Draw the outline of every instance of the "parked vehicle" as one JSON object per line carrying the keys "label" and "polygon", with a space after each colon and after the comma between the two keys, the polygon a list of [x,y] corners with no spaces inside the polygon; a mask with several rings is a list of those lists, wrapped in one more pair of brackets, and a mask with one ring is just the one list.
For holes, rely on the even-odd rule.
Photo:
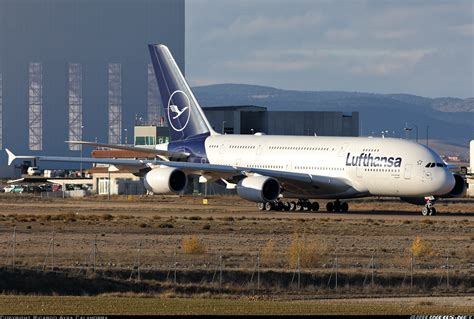
{"label": "parked vehicle", "polygon": [[3,189],[5,193],[8,193],[12,191],[15,186],[16,185],[9,185],[3,188]]}
{"label": "parked vehicle", "polygon": [[27,174],[31,176],[36,176],[41,175],[41,171],[37,168],[39,167],[31,166],[27,168]]}
{"label": "parked vehicle", "polygon": [[11,185],[14,187],[8,192],[13,193],[23,193],[24,189],[24,187],[20,185]]}

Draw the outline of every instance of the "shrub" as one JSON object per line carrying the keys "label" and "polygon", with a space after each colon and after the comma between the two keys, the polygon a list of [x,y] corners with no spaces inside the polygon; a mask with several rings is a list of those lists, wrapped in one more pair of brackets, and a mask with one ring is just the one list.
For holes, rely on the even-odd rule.
{"label": "shrub", "polygon": [[202,227],[202,229],[207,230],[208,230],[212,227],[211,226],[210,224],[204,224]]}
{"label": "shrub", "polygon": [[415,240],[412,243],[410,250],[413,255],[413,256],[418,257],[428,256],[433,255],[433,250],[431,245],[428,241],[424,240],[417,236]]}
{"label": "shrub", "polygon": [[275,244],[273,240],[271,239],[270,239],[262,250],[261,253],[262,263],[266,264],[267,265],[272,264],[275,258]]}
{"label": "shrub", "polygon": [[193,216],[189,217],[189,220],[199,220],[203,219],[199,216]]}
{"label": "shrub", "polygon": [[102,214],[101,217],[101,219],[105,221],[109,221],[113,219],[113,216],[110,214]]}
{"label": "shrub", "polygon": [[157,226],[160,228],[174,228],[174,225],[169,223],[161,223]]}
{"label": "shrub", "polygon": [[182,241],[182,247],[184,252],[190,254],[201,254],[205,252],[205,248],[204,246],[197,237],[193,236],[194,237],[184,238]]}
{"label": "shrub", "polygon": [[303,237],[296,232],[293,236],[292,241],[289,248],[288,257],[288,263],[290,268],[296,268],[298,264],[298,256],[299,258],[299,263],[301,268],[308,268],[316,265],[316,264],[322,255],[327,252],[327,247],[322,243],[318,242],[308,243]]}

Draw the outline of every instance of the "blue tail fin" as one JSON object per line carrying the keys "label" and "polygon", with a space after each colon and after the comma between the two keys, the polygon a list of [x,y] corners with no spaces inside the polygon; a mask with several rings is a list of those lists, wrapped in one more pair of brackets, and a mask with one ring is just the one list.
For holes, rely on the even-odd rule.
{"label": "blue tail fin", "polygon": [[174,141],[184,140],[196,135],[209,134],[217,134],[212,129],[204,114],[168,48],[163,45],[157,44],[155,45],[148,45],[149,49],[165,113],[169,126],[171,140]]}

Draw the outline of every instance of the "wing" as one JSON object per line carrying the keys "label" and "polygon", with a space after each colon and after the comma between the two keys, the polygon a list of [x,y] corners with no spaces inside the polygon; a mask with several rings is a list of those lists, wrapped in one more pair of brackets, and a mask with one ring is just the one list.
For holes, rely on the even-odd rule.
{"label": "wing", "polygon": [[142,153],[153,154],[162,158],[168,159],[170,158],[183,160],[188,158],[190,154],[185,152],[178,152],[163,150],[154,149],[142,147],[130,146],[111,144],[100,143],[84,141],[65,141],[66,143],[73,144],[89,145],[99,147],[104,147],[112,149],[119,149],[123,150],[134,151]]}
{"label": "wing", "polygon": [[305,194],[308,196],[312,196],[328,194],[342,194],[346,193],[352,189],[352,184],[348,180],[341,178],[292,172],[271,170],[236,166],[186,162],[164,161],[159,160],[131,159],[93,158],[62,157],[46,156],[17,156],[7,149],[9,166],[16,158],[27,158],[42,161],[70,162],[97,163],[138,168],[160,166],[164,166],[178,168],[189,174],[205,176],[208,180],[227,179],[238,177],[250,176],[256,174],[276,178],[285,190],[290,193]]}

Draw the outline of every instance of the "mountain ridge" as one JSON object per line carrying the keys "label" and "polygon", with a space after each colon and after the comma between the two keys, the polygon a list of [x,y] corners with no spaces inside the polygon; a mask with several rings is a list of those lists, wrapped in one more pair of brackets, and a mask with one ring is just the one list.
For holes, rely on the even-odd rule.
{"label": "mountain ridge", "polygon": [[197,86],[192,89],[202,106],[251,105],[265,106],[272,111],[332,111],[349,112],[358,111],[360,115],[360,135],[380,135],[381,131],[393,132],[392,135],[398,137],[405,137],[404,127],[407,125],[413,129],[411,134],[414,139],[416,133],[419,139],[426,138],[427,132],[429,137],[444,140],[455,140],[461,144],[467,144],[469,140],[474,139],[474,97],[465,99],[450,97],[429,98],[410,94],[400,93],[386,94],[359,92],[335,91],[309,91],[287,90],[265,86],[242,84],[225,83],[203,86]]}

